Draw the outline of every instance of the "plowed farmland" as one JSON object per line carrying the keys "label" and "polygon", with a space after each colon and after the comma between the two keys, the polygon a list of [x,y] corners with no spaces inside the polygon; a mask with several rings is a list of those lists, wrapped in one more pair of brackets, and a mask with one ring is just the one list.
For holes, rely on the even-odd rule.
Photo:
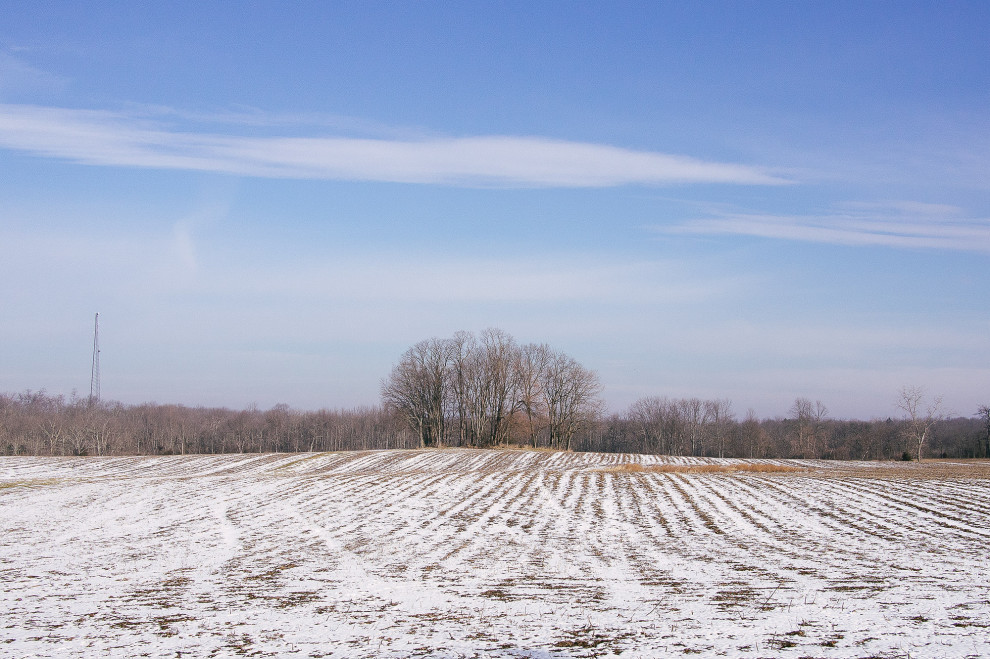
{"label": "plowed farmland", "polygon": [[[866,657],[990,657],[990,464],[937,462],[915,464],[790,461],[757,463],[644,456],[508,451],[435,450],[350,453],[102,458],[0,457],[0,656],[22,657],[148,656],[153,657],[591,657],[595,656]],[[744,464],[777,465],[781,472]]]}

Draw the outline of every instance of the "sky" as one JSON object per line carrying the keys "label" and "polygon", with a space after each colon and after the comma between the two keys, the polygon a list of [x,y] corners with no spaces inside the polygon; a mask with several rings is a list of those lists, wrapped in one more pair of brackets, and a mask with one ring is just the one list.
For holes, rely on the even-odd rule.
{"label": "sky", "polygon": [[523,343],[548,343],[599,373],[608,410],[619,413],[643,396],[730,398],[736,415],[785,416],[797,396],[822,401],[836,419],[897,417],[898,390],[916,384],[965,417],[990,400],[990,5],[984,2],[618,2],[241,2],[0,2],[0,391],[89,395],[95,313],[99,312],[103,399],[241,408],[282,403],[303,410],[378,404],[380,384],[405,349],[423,339],[498,326]]}

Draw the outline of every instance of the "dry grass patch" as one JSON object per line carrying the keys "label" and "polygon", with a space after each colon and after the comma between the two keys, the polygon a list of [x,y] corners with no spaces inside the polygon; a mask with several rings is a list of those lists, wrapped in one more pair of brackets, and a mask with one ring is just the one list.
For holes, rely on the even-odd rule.
{"label": "dry grass patch", "polygon": [[25,487],[30,488],[47,486],[60,484],[63,479],[51,478],[28,478],[26,479],[21,479],[4,481],[0,481],[0,489],[4,489],[20,487]]}
{"label": "dry grass patch", "polygon": [[612,473],[708,473],[728,474],[735,473],[788,473],[809,471],[808,468],[776,464],[749,463],[727,464],[667,464],[645,465],[638,463],[626,463],[602,468],[600,471]]}

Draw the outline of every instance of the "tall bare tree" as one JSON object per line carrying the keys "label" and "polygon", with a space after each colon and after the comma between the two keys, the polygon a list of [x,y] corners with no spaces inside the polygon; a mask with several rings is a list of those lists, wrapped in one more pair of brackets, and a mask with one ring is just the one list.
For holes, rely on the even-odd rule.
{"label": "tall bare tree", "polygon": [[694,456],[703,455],[705,450],[704,444],[707,434],[707,426],[710,420],[709,411],[704,401],[698,398],[679,399],[678,403],[683,423],[684,438],[690,447],[690,455]]}
{"label": "tall bare tree", "polygon": [[546,418],[544,405],[543,374],[547,368],[552,351],[546,344],[526,344],[517,351],[514,369],[516,399],[513,404],[513,411],[522,412],[526,418],[526,428],[529,444],[536,448],[538,444],[540,420]]}
{"label": "tall bare tree", "polygon": [[592,423],[603,407],[598,397],[601,387],[597,374],[583,367],[572,358],[562,353],[553,352],[549,357],[543,380],[543,390],[544,402],[547,412],[549,439],[551,447],[570,451],[572,438],[583,427]]}
{"label": "tall bare tree", "polygon": [[813,405],[810,399],[803,397],[797,397],[789,411],[795,421],[797,435],[794,441],[793,451],[794,455],[806,458],[815,458],[810,449],[812,433],[812,423]]}
{"label": "tall bare tree", "polygon": [[649,453],[664,454],[672,453],[675,439],[680,433],[683,422],[679,407],[678,402],[665,397],[653,396],[639,399],[630,406],[629,415],[642,441],[641,451]]}
{"label": "tall bare tree", "polygon": [[705,401],[706,413],[711,433],[719,458],[725,457],[726,442],[735,419],[732,409],[731,399],[724,398]]}
{"label": "tall bare tree", "polygon": [[403,415],[412,429],[419,435],[422,446],[441,446],[445,435],[446,407],[448,396],[448,369],[452,354],[452,347],[449,341],[435,338],[417,343],[404,354],[387,379],[382,384],[381,393],[384,406]]}
{"label": "tall bare tree", "polygon": [[450,361],[448,374],[449,384],[449,395],[452,399],[452,406],[456,415],[458,424],[456,445],[463,446],[473,442],[471,427],[471,414],[469,400],[469,389],[472,376],[472,361],[476,346],[474,334],[464,331],[457,331],[450,341]]}
{"label": "tall bare tree", "polygon": [[766,457],[768,449],[769,439],[767,431],[763,428],[753,409],[749,408],[746,416],[741,425],[741,439],[743,446],[743,452],[737,457],[747,457],[751,458]]}
{"label": "tall bare tree", "polygon": [[983,405],[978,409],[977,413],[984,425],[984,438],[983,457],[990,458],[990,405]]}
{"label": "tall bare tree", "polygon": [[471,388],[472,410],[475,421],[475,434],[478,442],[485,445],[493,445],[506,441],[509,426],[508,419],[514,396],[516,381],[513,375],[513,368],[516,362],[516,346],[513,338],[502,330],[491,328],[482,333],[474,353],[472,373],[473,381]]}
{"label": "tall bare tree", "polygon": [[813,403],[810,399],[803,397],[797,397],[789,412],[793,417],[796,424],[797,437],[795,439],[794,454],[806,458],[820,458],[821,449],[825,439],[825,423],[828,417],[828,409],[819,399]]}
{"label": "tall bare tree", "polygon": [[947,414],[943,409],[943,399],[941,395],[936,396],[929,402],[925,402],[925,392],[921,386],[904,386],[900,391],[896,406],[905,413],[907,437],[917,445],[917,460],[922,461],[924,446],[936,424],[946,418]]}

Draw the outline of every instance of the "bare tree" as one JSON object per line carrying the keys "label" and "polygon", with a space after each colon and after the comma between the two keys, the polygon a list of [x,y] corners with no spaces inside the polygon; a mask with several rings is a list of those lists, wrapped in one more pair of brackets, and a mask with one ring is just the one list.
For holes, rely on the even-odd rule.
{"label": "bare tree", "polygon": [[941,395],[934,397],[931,402],[926,403],[924,389],[919,386],[905,386],[900,391],[896,406],[906,414],[906,431],[907,437],[917,444],[917,460],[922,461],[924,445],[936,424],[946,418],[947,414],[942,408],[943,399]]}
{"label": "bare tree", "polygon": [[796,427],[797,435],[794,441],[794,446],[792,450],[794,455],[807,458],[815,457],[812,453],[811,448],[813,432],[812,431],[812,423],[813,405],[810,399],[803,397],[797,397],[789,411],[796,423]]}
{"label": "bare tree", "polygon": [[744,451],[739,457],[745,456],[751,458],[766,457],[768,451],[769,439],[767,431],[764,429],[756,415],[755,410],[749,408],[741,427],[742,440]]}
{"label": "bare tree", "polygon": [[705,451],[704,445],[707,433],[707,426],[710,420],[709,415],[710,410],[701,399],[697,398],[680,399],[678,403],[682,419],[685,438],[690,446],[690,455],[694,456],[703,455]]}
{"label": "bare tree", "polygon": [[435,338],[417,343],[404,354],[388,378],[382,384],[381,393],[385,407],[401,414],[413,430],[419,435],[422,446],[440,446],[444,440],[448,381],[447,373],[452,353],[450,341]]}
{"label": "bare tree", "polygon": [[983,457],[990,458],[990,405],[981,405],[976,414],[980,418],[984,425],[984,446]]}
{"label": "bare tree", "polygon": [[830,434],[828,423],[828,418],[829,410],[820,400],[816,400],[812,412],[813,457],[822,457],[822,453],[829,451]]}
{"label": "bare tree", "polygon": [[543,375],[546,370],[552,352],[547,344],[526,344],[517,351],[514,369],[516,398],[513,404],[513,412],[520,411],[525,415],[529,443],[535,448],[538,444],[539,428],[539,420],[546,417],[543,405],[544,397],[543,385],[544,381]]}
{"label": "bare tree", "polygon": [[482,333],[472,359],[471,383],[469,387],[476,440],[485,445],[494,445],[507,440],[508,418],[513,401],[516,382],[512,371],[516,361],[516,348],[514,339],[502,330],[491,328]]}
{"label": "bare tree", "polygon": [[806,458],[820,458],[821,448],[825,439],[826,423],[828,416],[828,409],[819,399],[813,403],[809,398],[797,397],[789,412],[793,417],[796,423],[797,436],[794,443],[793,454]]}
{"label": "bare tree", "polygon": [[449,391],[448,395],[452,398],[454,411],[456,412],[458,424],[456,445],[461,446],[467,445],[471,441],[471,416],[469,402],[469,389],[473,355],[476,349],[474,335],[465,331],[457,331],[450,341],[450,363],[448,369]]}
{"label": "bare tree", "polygon": [[706,414],[719,458],[725,457],[725,443],[735,419],[732,409],[732,404],[728,398],[705,401]]}
{"label": "bare tree", "polygon": [[654,396],[640,399],[633,403],[629,411],[629,416],[633,423],[642,442],[641,451],[658,454],[672,454],[675,439],[680,433],[680,429],[683,424],[678,402],[665,397],[658,397]]}
{"label": "bare tree", "polygon": [[555,352],[550,355],[544,375],[542,388],[548,421],[549,441],[552,447],[570,451],[572,439],[579,429],[591,423],[602,409],[602,405],[598,398],[601,388],[597,374],[583,367],[569,356]]}

